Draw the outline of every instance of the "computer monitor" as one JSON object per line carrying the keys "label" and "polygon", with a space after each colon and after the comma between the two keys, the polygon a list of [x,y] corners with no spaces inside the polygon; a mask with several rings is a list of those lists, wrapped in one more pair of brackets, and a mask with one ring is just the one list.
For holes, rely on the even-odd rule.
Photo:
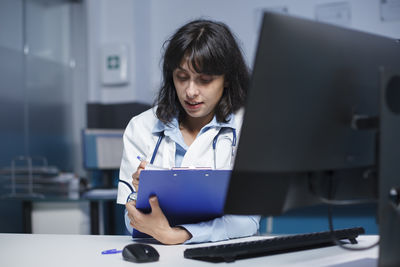
{"label": "computer monitor", "polygon": [[[225,204],[225,213],[234,214],[251,214],[276,215],[298,207],[322,203],[324,199],[344,200],[351,199],[378,199],[379,168],[378,164],[380,152],[379,141],[379,127],[381,90],[384,76],[392,70],[400,70],[400,44],[393,39],[327,24],[280,14],[266,12],[263,19],[248,98],[236,157]],[[393,90],[399,101],[399,91]],[[400,232],[397,228],[397,237]]]}

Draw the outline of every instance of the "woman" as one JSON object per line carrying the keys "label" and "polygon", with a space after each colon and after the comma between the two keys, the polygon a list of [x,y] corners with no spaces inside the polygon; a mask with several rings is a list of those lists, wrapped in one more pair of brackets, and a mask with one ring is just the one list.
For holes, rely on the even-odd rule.
{"label": "woman", "polygon": [[227,215],[205,222],[171,227],[159,206],[157,198],[152,196],[149,200],[152,211],[150,214],[144,214],[135,208],[135,201],[127,201],[131,191],[127,185],[132,184],[136,193],[138,189],[140,171],[145,168],[147,161],[141,161],[137,157],[145,157],[151,164],[168,168],[175,167],[189,167],[198,166],[219,169],[232,167],[237,140],[242,122],[242,113],[249,82],[249,73],[238,45],[230,30],[225,24],[206,20],[195,20],[183,26],[167,41],[163,61],[163,81],[154,108],[147,111],[133,118],[128,125],[124,134],[124,150],[121,164],[119,189],[117,203],[126,204],[125,222],[129,231],[133,228],[139,231],[148,234],[164,244],[194,243],[223,240],[231,238],[254,235],[257,231],[259,226],[259,216],[237,216]]}

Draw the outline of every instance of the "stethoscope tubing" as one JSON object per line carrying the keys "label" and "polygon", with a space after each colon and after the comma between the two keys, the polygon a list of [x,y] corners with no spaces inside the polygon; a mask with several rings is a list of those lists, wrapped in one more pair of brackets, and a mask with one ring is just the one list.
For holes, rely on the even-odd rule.
{"label": "stethoscope tubing", "polygon": [[155,148],[152,155],[150,162],[150,164],[153,164],[155,159],[155,157],[157,153],[161,143],[164,137],[164,132],[161,132],[156,144]]}
{"label": "stethoscope tubing", "polygon": [[[158,139],[155,147],[151,157],[150,164],[153,164],[156,156],[158,152],[160,145],[164,137],[164,132],[161,132],[161,133]],[[214,169],[216,169],[216,145],[219,137],[222,132],[223,129],[225,129],[225,128],[221,128],[216,136],[214,137],[212,147],[213,147],[214,155]],[[233,156],[234,148],[236,145],[237,140],[236,131],[234,128],[230,128],[232,131],[232,137],[233,135],[232,144],[232,154]]]}
{"label": "stethoscope tubing", "polygon": [[[150,162],[150,164],[153,164],[156,156],[158,152],[159,148],[164,137],[164,132],[161,132],[158,138],[155,148],[154,148]],[[214,155],[214,169],[216,169],[216,147],[218,139],[224,128],[221,128],[216,136],[214,137],[212,147],[213,147]],[[232,131],[232,137],[233,135],[232,144],[232,157],[234,153],[234,147],[236,146],[237,140],[236,131],[234,128],[230,128]],[[131,192],[134,192],[134,190],[131,185],[127,182],[123,180],[120,179],[119,182],[121,182],[125,184],[130,188]]]}

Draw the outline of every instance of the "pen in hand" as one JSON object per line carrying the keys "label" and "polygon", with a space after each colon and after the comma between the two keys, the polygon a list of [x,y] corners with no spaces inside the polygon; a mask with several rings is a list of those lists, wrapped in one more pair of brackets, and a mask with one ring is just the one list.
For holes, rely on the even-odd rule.
{"label": "pen in hand", "polygon": [[138,154],[137,159],[140,161],[146,161],[146,158],[144,158],[139,155]]}
{"label": "pen in hand", "polygon": [[[163,167],[154,165],[151,163],[147,162],[146,167],[146,169],[157,170],[167,170],[168,168]],[[138,154],[137,159],[142,162],[143,161],[147,161],[147,159],[139,155]]]}

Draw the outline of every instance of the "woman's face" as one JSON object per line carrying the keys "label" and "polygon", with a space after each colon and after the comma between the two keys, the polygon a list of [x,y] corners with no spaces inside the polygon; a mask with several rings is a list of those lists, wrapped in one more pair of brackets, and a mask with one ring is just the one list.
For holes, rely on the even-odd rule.
{"label": "woman's face", "polygon": [[222,96],[224,88],[224,75],[212,75],[197,73],[190,67],[187,61],[183,61],[185,62],[178,68],[173,71],[173,79],[177,94],[180,102],[189,117],[193,118],[204,119],[208,122],[213,118],[215,108],[217,104]]}

